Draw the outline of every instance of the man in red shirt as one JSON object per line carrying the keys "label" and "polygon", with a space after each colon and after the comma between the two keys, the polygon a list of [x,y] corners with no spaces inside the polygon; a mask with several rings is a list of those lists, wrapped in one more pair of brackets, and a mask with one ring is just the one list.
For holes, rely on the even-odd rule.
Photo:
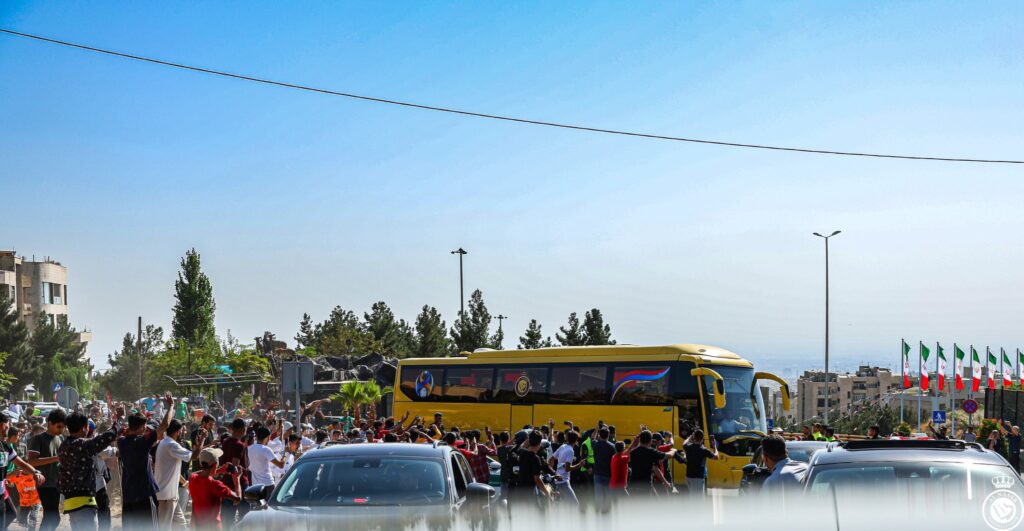
{"label": "man in red shirt", "polygon": [[611,478],[609,484],[609,488],[613,496],[626,494],[626,487],[628,482],[630,451],[636,447],[638,439],[634,438],[628,449],[622,441],[615,442],[616,454],[612,457],[611,466]]}
{"label": "man in red shirt", "polygon": [[[248,480],[245,473],[248,467],[248,456],[244,440],[246,432],[246,424],[244,420],[236,417],[230,426],[230,436],[224,439],[221,443],[222,454],[219,459],[219,465],[223,467],[229,464],[235,465],[239,470],[239,479],[243,491],[248,485]],[[229,500],[225,500],[222,509],[222,519],[230,524],[234,524],[243,517],[249,508],[248,502],[243,501],[239,503]]]}
{"label": "man in red shirt", "polygon": [[203,449],[198,458],[200,471],[192,474],[189,479],[188,486],[190,495],[192,499],[192,527],[199,529],[219,529],[221,521],[220,516],[220,511],[223,500],[230,500],[237,502],[241,500],[241,488],[239,480],[239,470],[235,467],[231,473],[233,489],[213,477],[217,471],[219,458],[224,454],[221,450],[213,448]]}

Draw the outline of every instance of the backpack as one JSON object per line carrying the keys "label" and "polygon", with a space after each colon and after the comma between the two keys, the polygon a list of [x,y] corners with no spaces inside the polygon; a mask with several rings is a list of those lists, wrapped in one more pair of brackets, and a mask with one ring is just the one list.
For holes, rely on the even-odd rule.
{"label": "backpack", "polygon": [[504,456],[501,462],[502,466],[501,471],[501,476],[503,481],[507,482],[509,488],[517,488],[519,481],[518,482],[520,458],[519,451],[516,447],[508,447]]}

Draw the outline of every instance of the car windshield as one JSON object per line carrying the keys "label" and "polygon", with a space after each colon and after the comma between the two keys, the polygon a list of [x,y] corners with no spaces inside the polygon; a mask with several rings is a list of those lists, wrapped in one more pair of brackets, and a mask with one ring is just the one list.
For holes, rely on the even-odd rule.
{"label": "car windshield", "polygon": [[767,430],[762,395],[754,385],[754,373],[753,368],[716,366],[712,369],[722,377],[726,401],[725,407],[720,409],[715,407],[713,391],[715,379],[709,376],[704,377],[705,404],[710,413],[709,420],[711,432],[720,443],[732,437],[746,434],[759,439]]}
{"label": "car windshield", "polygon": [[274,494],[271,503],[275,505],[308,507],[312,506],[391,505],[425,505],[443,502],[446,498],[447,486],[442,460],[388,456],[384,457],[341,457],[337,459],[298,461]]}
{"label": "car windshield", "polygon": [[967,501],[983,499],[997,489],[1008,489],[1018,494],[1024,494],[1020,481],[1012,469],[1006,466],[955,463],[900,462],[901,463],[862,463],[822,466],[813,472],[808,483],[808,492],[813,495],[825,496],[844,495],[879,497],[892,501],[897,498],[909,503],[927,504],[934,500],[954,499]]}

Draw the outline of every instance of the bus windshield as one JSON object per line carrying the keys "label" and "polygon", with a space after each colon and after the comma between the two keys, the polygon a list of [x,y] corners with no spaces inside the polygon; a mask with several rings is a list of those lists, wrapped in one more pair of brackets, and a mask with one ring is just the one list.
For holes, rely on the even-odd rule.
{"label": "bus windshield", "polygon": [[713,391],[716,380],[709,376],[704,376],[704,401],[708,417],[709,429],[719,443],[723,442],[738,435],[747,435],[758,439],[766,433],[767,429],[765,410],[761,393],[754,383],[754,372],[753,368],[720,366],[711,367],[722,377],[726,401],[725,407],[721,409],[715,407]]}

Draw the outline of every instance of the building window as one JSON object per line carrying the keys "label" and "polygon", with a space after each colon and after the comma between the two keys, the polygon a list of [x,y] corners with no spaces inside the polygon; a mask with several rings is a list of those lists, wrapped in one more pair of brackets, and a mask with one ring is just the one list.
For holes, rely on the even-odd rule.
{"label": "building window", "polygon": [[64,291],[64,286],[60,284],[46,282],[42,282],[42,304],[55,304],[60,305],[65,304],[63,295]]}

